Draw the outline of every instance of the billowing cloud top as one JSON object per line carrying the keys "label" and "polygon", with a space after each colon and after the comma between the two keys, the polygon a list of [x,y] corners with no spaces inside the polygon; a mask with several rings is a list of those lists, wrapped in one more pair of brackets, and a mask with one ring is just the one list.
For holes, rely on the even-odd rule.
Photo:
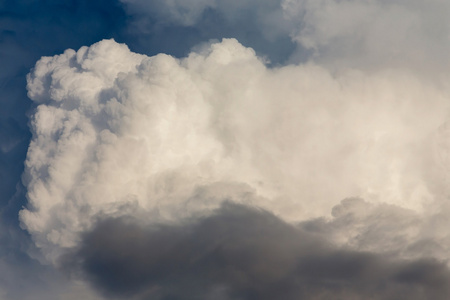
{"label": "billowing cloud top", "polygon": [[59,257],[61,249],[77,245],[81,232],[91,229],[100,215],[117,216],[131,213],[144,215],[155,222],[171,222],[211,211],[225,199],[258,206],[270,210],[285,220],[296,221],[329,214],[332,207],[345,197],[357,195],[375,203],[386,202],[421,213],[439,198],[447,195],[447,175],[433,167],[447,163],[439,154],[446,150],[442,143],[447,134],[445,129],[437,130],[446,120],[448,105],[447,91],[438,84],[431,83],[403,68],[364,72],[350,69],[334,72],[313,63],[268,69],[252,49],[243,46],[233,39],[225,39],[221,42],[206,45],[181,60],[162,54],[151,57],[133,53],[124,45],[108,39],[77,51],[67,50],[62,55],[41,58],[28,77],[29,97],[38,105],[31,121],[33,137],[29,148],[24,179],[28,188],[29,208],[20,211],[21,222],[51,261]]}

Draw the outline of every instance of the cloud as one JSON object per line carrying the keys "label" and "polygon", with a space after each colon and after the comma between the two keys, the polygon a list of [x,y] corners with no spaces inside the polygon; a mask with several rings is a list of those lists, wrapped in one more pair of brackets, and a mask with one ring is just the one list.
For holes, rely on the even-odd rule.
{"label": "cloud", "polygon": [[[448,26],[445,22],[450,6],[442,1],[323,0],[223,1],[219,0],[159,1],[90,1],[21,1],[0,4],[2,29],[0,33],[2,108],[0,115],[0,191],[2,206],[1,238],[5,247],[0,248],[1,264],[6,273],[0,274],[0,298],[25,299],[38,295],[46,299],[95,297],[84,283],[62,278],[45,262],[57,263],[61,255],[76,248],[75,264],[97,288],[109,294],[133,294],[137,299],[147,296],[178,296],[192,286],[200,298],[254,298],[262,293],[284,293],[288,299],[292,291],[324,298],[332,296],[395,298],[411,294],[411,299],[438,299],[449,292],[443,287],[448,277],[445,263],[424,257],[448,260],[449,165],[448,160]],[[171,256],[184,266],[193,253],[169,254],[160,266],[176,275],[154,274],[153,261],[148,261],[143,283],[125,282],[114,290],[112,279],[91,265],[102,259],[97,254],[109,252],[101,244],[95,252],[86,242],[91,237],[105,235],[107,225],[118,232],[137,233],[144,244],[134,252],[147,251],[149,241],[160,240],[165,244],[185,243],[187,249],[206,235],[199,231],[208,222],[223,224],[225,232],[233,227],[220,219],[244,211],[249,220],[235,219],[240,228],[260,217],[260,225],[280,246],[255,240],[235,253],[223,252],[229,260],[220,262],[208,253],[193,265],[201,271],[191,281],[168,260]],[[301,263],[309,261],[317,272],[291,271],[291,278],[275,279],[266,272],[254,272],[256,264],[242,266],[243,279],[222,266],[239,269],[240,256],[256,252],[256,258],[282,265],[277,274],[290,270],[276,251],[286,251]],[[303,246],[283,236],[298,237],[320,250],[323,255],[306,251],[299,254],[289,253]],[[117,260],[124,238],[111,241],[111,265],[123,267]],[[40,56],[61,53],[68,48],[63,54],[41,58],[28,77],[28,94],[33,104],[25,96],[25,73]],[[28,202],[20,214],[21,226],[28,231],[36,246],[18,229],[16,214]],[[78,48],[112,36],[130,47],[108,40]],[[225,198],[238,204],[217,210]],[[24,185],[18,184],[26,155]],[[266,218],[279,225],[270,233]],[[266,280],[276,284],[258,287],[251,286]],[[307,290],[304,279],[319,283]],[[19,264],[27,255],[39,260]],[[270,213],[247,208],[239,204],[262,208]],[[364,268],[375,270],[373,274],[363,273]],[[186,225],[189,232],[182,231],[179,224]],[[131,278],[137,269],[129,268]],[[30,133],[26,125],[30,115]],[[230,238],[243,240],[230,233]]]}
{"label": "cloud", "polygon": [[[440,0],[424,1],[387,1],[379,0],[349,1],[325,0],[321,1],[309,0],[228,1],[216,0],[161,1],[122,0],[126,10],[133,18],[130,22],[130,27],[145,35],[151,36],[180,30],[191,38],[186,40],[190,46],[209,39],[220,39],[226,37],[236,38],[245,45],[254,48],[259,55],[265,55],[276,64],[290,62],[302,62],[313,60],[330,68],[338,68],[379,69],[397,67],[409,68],[433,76],[445,74],[449,66],[447,55],[450,46],[446,43],[450,30],[448,24],[436,20],[443,20],[450,10],[450,5]],[[179,44],[184,50],[176,55],[185,55],[189,49]]]}
{"label": "cloud", "polygon": [[333,298],[342,299],[446,299],[448,295],[449,271],[445,265],[433,260],[397,260],[372,253],[341,250],[322,239],[286,223],[269,212],[227,202],[208,217],[187,221],[177,225],[149,225],[130,217],[101,219],[93,229],[85,234],[77,250],[65,256],[65,268],[78,268],[85,277],[108,298],[112,296],[129,299],[165,299],[169,298],[186,299],[328,299]]}
{"label": "cloud", "polygon": [[130,44],[126,41],[135,50],[148,53],[155,51],[173,54],[178,57],[186,56],[192,48],[211,40],[221,40],[225,38],[235,38],[245,45],[254,48],[258,54],[267,58],[275,64],[285,63],[295,50],[295,42],[291,41],[290,33],[294,24],[289,20],[283,17],[283,9],[279,1],[256,1],[252,0],[234,1],[199,0],[181,1],[157,1],[123,0],[124,8],[129,16],[127,35],[134,37]]}
{"label": "cloud", "polygon": [[90,289],[86,283],[79,280],[70,280],[52,266],[40,263],[39,259],[42,255],[31,240],[26,232],[18,230],[15,225],[11,224],[7,219],[12,217],[3,213],[0,225],[0,258],[0,299],[11,300],[55,300],[62,299],[73,300],[81,298],[91,300],[99,300],[100,298]]}
{"label": "cloud", "polygon": [[298,224],[302,229],[321,236],[329,241],[349,249],[379,253],[393,257],[416,259],[426,257],[432,257],[447,261],[450,242],[448,231],[448,212],[443,210],[432,213],[424,214],[397,206],[384,203],[370,203],[359,198],[348,198],[343,200],[332,209],[332,217],[307,220]]}
{"label": "cloud", "polygon": [[[286,220],[300,220],[327,215],[333,206],[349,195],[358,195],[373,203],[385,202],[422,213],[435,205],[440,206],[438,199],[449,193],[444,184],[437,189],[427,180],[434,165],[441,165],[441,159],[434,154],[438,127],[446,122],[448,105],[446,89],[437,84],[426,82],[407,70],[398,69],[379,72],[363,72],[350,69],[334,74],[321,66],[309,64],[269,69],[252,49],[244,47],[232,38],[221,42],[207,45],[182,60],[161,54],[151,57],[133,53],[125,45],[106,40],[77,51],[67,50],[62,55],[41,58],[28,78],[29,97],[38,105],[31,119],[32,138],[27,157],[24,178],[28,191],[29,207],[21,212],[21,222],[52,261],[59,254],[59,249],[76,245],[80,233],[91,228],[94,217],[99,213],[115,215],[142,211],[156,220],[173,220],[216,208],[223,198],[243,199],[241,191],[247,190],[256,195],[249,200],[252,204],[272,211]],[[188,205],[201,188],[208,190],[211,186],[220,187],[222,198],[212,203],[207,200]],[[436,174],[432,182],[445,182],[447,174]]]}

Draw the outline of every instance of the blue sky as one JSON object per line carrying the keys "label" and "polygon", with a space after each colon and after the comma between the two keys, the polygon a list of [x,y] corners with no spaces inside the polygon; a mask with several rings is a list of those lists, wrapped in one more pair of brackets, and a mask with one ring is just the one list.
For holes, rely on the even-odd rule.
{"label": "blue sky", "polygon": [[450,90],[448,86],[450,30],[447,20],[450,5],[441,1],[323,0],[224,1],[220,0],[0,1],[0,206],[0,299],[235,299],[326,299],[331,295],[361,299],[448,299],[450,274],[447,263],[450,246],[448,188],[450,164],[448,157]]}

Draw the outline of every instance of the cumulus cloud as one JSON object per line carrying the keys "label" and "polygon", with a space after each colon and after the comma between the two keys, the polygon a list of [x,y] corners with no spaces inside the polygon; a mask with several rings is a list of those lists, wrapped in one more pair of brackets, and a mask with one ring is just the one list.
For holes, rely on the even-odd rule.
{"label": "cumulus cloud", "polygon": [[[149,299],[183,298],[209,299],[340,298],[351,299],[447,299],[449,275],[447,264],[450,241],[448,232],[449,152],[448,25],[444,21],[450,6],[442,1],[323,0],[223,1],[219,0],[159,1],[124,0],[110,7],[77,1],[59,9],[65,17],[50,31],[65,43],[41,42],[40,54],[29,55],[13,33],[19,21],[7,19],[8,30],[0,32],[5,48],[27,66],[45,51],[47,55],[113,36],[144,55],[131,51],[126,45],[109,40],[40,59],[27,77],[28,97],[34,102],[30,117],[31,138],[23,178],[28,204],[20,213],[21,227],[27,230],[41,254],[32,247],[19,250],[50,266],[14,268],[18,259],[1,259],[1,266],[19,278],[27,274],[42,274],[39,281],[53,291],[32,285],[29,290],[13,293],[12,280],[0,275],[0,297],[26,299],[35,292],[46,298],[96,297],[80,279],[90,283],[104,298]],[[25,110],[28,104],[22,91],[10,99],[23,99],[1,111],[1,174],[9,200],[22,167],[11,168],[11,161],[23,159],[29,136],[25,132]],[[9,87],[7,71],[16,74],[15,87],[24,76],[23,66],[10,62],[0,74],[2,87]],[[60,280],[51,266],[61,267],[76,277]],[[22,201],[10,201],[7,215],[19,210]],[[14,11],[30,4],[21,3],[2,7]],[[76,30],[69,24],[80,15],[84,15]],[[37,12],[33,24],[44,23]],[[15,199],[24,195],[18,184]],[[27,31],[27,41],[33,42],[34,34]]]}
{"label": "cumulus cloud", "polygon": [[[268,69],[251,48],[244,47],[232,38],[205,46],[181,60],[162,54],[150,57],[133,53],[124,45],[109,39],[77,51],[69,50],[58,56],[41,58],[28,78],[29,97],[38,105],[31,121],[33,137],[28,152],[24,178],[28,191],[29,207],[21,211],[21,222],[51,261],[57,258],[62,248],[76,246],[81,232],[89,230],[98,214],[119,215],[141,212],[156,221],[175,221],[184,217],[207,213],[227,198],[268,209],[286,220],[297,221],[329,214],[333,206],[350,195],[358,195],[371,202],[383,202],[424,213],[434,207],[437,199],[449,194],[445,185],[431,186],[427,180],[431,168],[443,160],[434,154],[441,147],[435,142],[442,134],[437,128],[446,121],[448,108],[447,90],[438,84],[424,81],[409,71],[400,69],[372,72],[365,72],[349,69],[336,73],[314,64],[295,65]],[[432,182],[446,182],[446,174],[437,174]]]}
{"label": "cumulus cloud", "polygon": [[366,252],[340,250],[316,236],[289,225],[268,212],[230,203],[226,203],[211,216],[177,225],[156,225],[150,226],[131,218],[111,218],[99,221],[92,231],[86,233],[78,249],[65,257],[65,265],[77,269],[108,297],[113,296],[129,299],[273,299],[277,298],[292,299],[446,299],[449,293],[448,286],[450,273],[444,264],[431,260],[397,260]]}

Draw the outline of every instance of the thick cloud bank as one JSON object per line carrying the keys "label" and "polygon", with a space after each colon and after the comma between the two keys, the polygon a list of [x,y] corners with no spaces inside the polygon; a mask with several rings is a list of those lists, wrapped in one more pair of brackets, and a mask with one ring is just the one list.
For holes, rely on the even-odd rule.
{"label": "thick cloud bank", "polygon": [[33,137],[28,151],[24,180],[28,190],[29,207],[20,213],[21,222],[50,261],[56,259],[63,248],[76,246],[83,231],[90,230],[99,215],[115,216],[140,214],[156,222],[171,222],[194,216],[207,214],[225,199],[264,208],[289,221],[298,221],[330,214],[332,207],[348,196],[359,196],[372,203],[386,203],[427,215],[442,207],[442,201],[448,194],[447,130],[448,92],[444,85],[426,80],[404,69],[364,72],[348,69],[333,73],[316,64],[293,65],[272,69],[266,67],[250,48],[245,48],[232,38],[204,46],[181,60],[162,54],[152,57],[133,53],[124,45],[108,39],[77,51],[67,50],[62,55],[42,58],[28,76],[29,97],[38,105],[31,119]]}
{"label": "thick cloud bank", "polygon": [[85,235],[78,249],[66,258],[65,264],[73,270],[78,269],[100,290],[108,297],[117,296],[127,299],[249,299],[375,299],[447,299],[449,294],[450,272],[446,267],[433,260],[396,260],[369,253],[340,250],[314,235],[285,223],[270,213],[235,204],[226,203],[210,217],[177,225],[160,225],[148,226],[132,218],[111,218],[98,222],[92,231]]}

